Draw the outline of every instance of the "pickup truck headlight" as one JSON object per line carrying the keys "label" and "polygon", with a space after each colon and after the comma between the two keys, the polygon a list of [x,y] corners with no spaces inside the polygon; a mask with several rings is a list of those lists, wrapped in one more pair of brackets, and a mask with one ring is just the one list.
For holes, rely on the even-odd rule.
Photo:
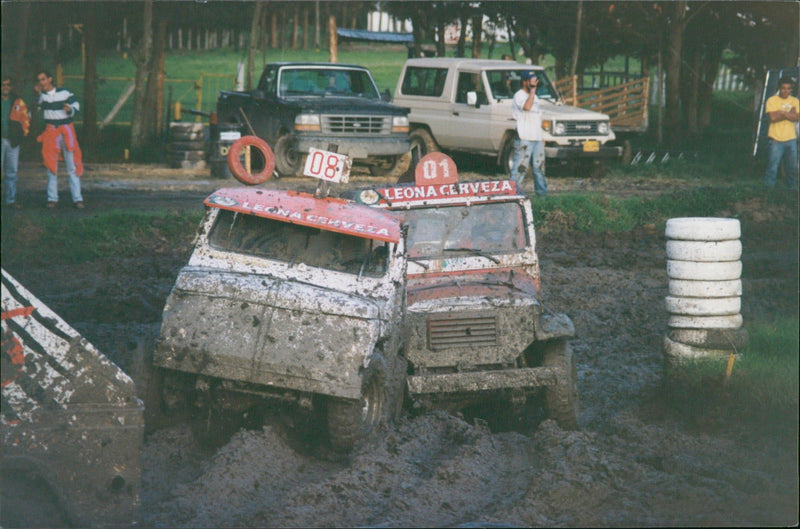
{"label": "pickup truck headlight", "polygon": [[556,135],[564,135],[566,130],[565,124],[561,122],[556,122],[554,126],[553,127],[553,134]]}
{"label": "pickup truck headlight", "polygon": [[609,123],[604,121],[599,123],[598,124],[598,134],[605,135],[609,134]]}
{"label": "pickup truck headlight", "polygon": [[394,116],[392,120],[392,126],[391,133],[405,133],[409,132],[409,120],[407,116]]}
{"label": "pickup truck headlight", "polygon": [[320,120],[320,116],[316,114],[299,114],[295,119],[295,125],[294,127],[296,131],[321,131]]}

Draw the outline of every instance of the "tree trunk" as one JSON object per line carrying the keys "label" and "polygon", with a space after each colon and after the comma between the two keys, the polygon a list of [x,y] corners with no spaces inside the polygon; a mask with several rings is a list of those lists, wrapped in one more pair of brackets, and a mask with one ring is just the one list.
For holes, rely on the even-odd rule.
{"label": "tree trunk", "polygon": [[337,23],[335,14],[331,13],[328,19],[329,45],[329,62],[334,63],[338,63],[338,46]]}
{"label": "tree trunk", "polygon": [[138,155],[146,143],[147,135],[145,116],[146,93],[152,60],[153,39],[152,35],[153,1],[149,0],[144,2],[143,25],[143,30],[141,39],[136,49],[132,54],[136,65],[135,89],[134,94],[134,111],[131,128],[131,149],[134,155]]}
{"label": "tree trunk", "polygon": [[436,41],[437,55],[439,57],[445,57],[446,53],[446,48],[445,35],[446,25],[444,19],[440,18],[437,22],[437,43]]}
{"label": "tree trunk", "polygon": [[465,55],[466,38],[467,26],[468,19],[465,14],[460,17],[460,22],[461,26],[459,39],[457,45],[457,57],[464,57]]}
{"label": "tree trunk", "polygon": [[292,30],[291,49],[296,50],[298,49],[299,37],[299,24],[300,8],[299,3],[294,3],[294,11],[292,23]]}
{"label": "tree trunk", "polygon": [[277,49],[278,45],[277,14],[274,8],[269,15],[270,19],[270,48]]}
{"label": "tree trunk", "polygon": [[146,103],[146,111],[147,129],[152,137],[159,137],[161,132],[161,126],[163,118],[165,65],[167,25],[167,19],[159,16],[154,39],[153,54],[151,71],[149,76]]}
{"label": "tree trunk", "polygon": [[472,47],[472,58],[480,58],[482,53],[482,24],[483,16],[481,12],[472,17],[472,30],[473,34]]}
{"label": "tree trunk", "polygon": [[95,145],[97,138],[97,56],[97,32],[96,9],[86,9],[82,37],[84,41],[86,61],[84,75],[83,134],[86,145]]}
{"label": "tree trunk", "polygon": [[413,49],[413,57],[420,57],[422,54],[423,30],[424,24],[423,14],[419,9],[415,9],[413,12],[411,17],[412,21]]}
{"label": "tree trunk", "polygon": [[308,8],[304,6],[303,11],[303,25],[302,29],[303,33],[303,50],[308,49],[309,45],[309,24],[310,12]]}
{"label": "tree trunk", "polygon": [[680,80],[681,58],[686,16],[685,18],[687,4],[686,0],[679,0],[670,5],[672,14],[668,29],[669,33],[667,45],[666,76],[666,126],[667,140],[674,145],[681,139]]}
{"label": "tree trunk", "polygon": [[711,105],[713,93],[713,85],[719,65],[721,54],[717,54],[713,57],[707,58],[703,66],[703,73],[698,92],[698,128],[702,131],[708,128],[710,124],[711,112]]}
{"label": "tree trunk", "polygon": [[15,52],[11,71],[13,72],[18,93],[22,94],[26,94],[30,87],[28,79],[32,78],[33,72],[26,71],[25,55],[28,48],[28,31],[30,16],[31,3],[22,1],[19,5],[19,16],[14,22],[17,34],[19,38]]}
{"label": "tree trunk", "polygon": [[577,67],[580,51],[583,9],[583,0],[579,0],[577,6],[576,20],[575,35],[573,47],[573,51],[570,65],[569,76],[572,77],[576,75]]}
{"label": "tree trunk", "polygon": [[264,3],[262,0],[257,0],[254,5],[250,31],[248,53],[248,57],[246,71],[246,90],[253,90],[254,65],[255,55],[257,50],[259,41],[261,14]]}
{"label": "tree trunk", "polygon": [[320,30],[320,5],[319,0],[315,0],[315,38],[314,43],[315,49],[319,49],[321,47]]}

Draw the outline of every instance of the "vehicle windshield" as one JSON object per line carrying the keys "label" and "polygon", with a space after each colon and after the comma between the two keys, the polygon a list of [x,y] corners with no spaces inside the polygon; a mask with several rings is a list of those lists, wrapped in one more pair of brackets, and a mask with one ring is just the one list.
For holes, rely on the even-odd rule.
{"label": "vehicle windshield", "polygon": [[380,95],[368,71],[355,69],[313,68],[284,68],[280,71],[279,90],[279,97],[323,97],[327,95],[348,96],[379,100]]}
{"label": "vehicle windshield", "polygon": [[439,259],[444,257],[517,253],[523,250],[527,245],[527,240],[523,210],[517,202],[506,202],[464,206],[412,209],[397,212],[408,225],[408,258],[413,259]]}
{"label": "vehicle windshield", "polygon": [[220,210],[209,235],[209,244],[215,249],[260,257],[295,265],[303,263],[309,266],[357,275],[372,277],[381,277],[388,271],[389,243],[270,219],[226,210]]}
{"label": "vehicle windshield", "polygon": [[[487,78],[493,97],[499,100],[513,98],[513,95],[521,88],[521,74],[524,70],[515,69],[513,70],[492,70],[486,71]],[[558,99],[556,91],[544,71],[536,71],[539,81],[537,91],[537,96],[543,99],[554,101]]]}

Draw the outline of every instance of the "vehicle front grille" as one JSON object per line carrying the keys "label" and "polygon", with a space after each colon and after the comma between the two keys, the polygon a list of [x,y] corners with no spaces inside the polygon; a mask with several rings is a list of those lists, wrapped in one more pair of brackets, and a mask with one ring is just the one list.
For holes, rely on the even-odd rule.
{"label": "vehicle front grille", "polygon": [[598,131],[598,121],[564,121],[562,122],[565,126],[565,135],[573,136],[596,135]]}
{"label": "vehicle front grille", "polygon": [[432,316],[428,318],[428,345],[431,350],[459,347],[484,347],[497,345],[497,320],[495,315],[490,313],[463,313],[459,314],[449,314]]}
{"label": "vehicle front grille", "polygon": [[362,116],[342,115],[322,115],[322,132],[329,134],[389,134],[391,130],[391,116],[372,116],[366,115]]}

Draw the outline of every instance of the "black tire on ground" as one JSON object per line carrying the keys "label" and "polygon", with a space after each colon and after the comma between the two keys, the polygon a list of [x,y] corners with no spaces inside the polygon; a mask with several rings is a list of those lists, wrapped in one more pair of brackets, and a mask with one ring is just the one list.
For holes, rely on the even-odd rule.
{"label": "black tire on ground", "polygon": [[413,182],[415,178],[415,172],[417,164],[424,156],[432,152],[438,152],[440,150],[436,142],[430,133],[425,128],[415,128],[409,133],[410,147],[410,151],[411,156],[408,169],[398,179],[398,183]]}
{"label": "black tire on ground", "polygon": [[296,137],[289,135],[284,135],[278,139],[274,148],[275,162],[275,169],[280,176],[299,176],[303,168],[303,154],[297,151],[296,147],[297,143]]}
{"label": "black tire on ground", "polygon": [[380,424],[385,422],[392,406],[388,401],[389,397],[386,378],[385,365],[379,355],[375,355],[370,365],[364,372],[362,382],[361,399],[346,399],[330,398],[327,402],[327,423],[330,445],[335,451],[342,452],[349,451],[361,439],[367,436]]}
{"label": "black tire on ground", "polygon": [[545,406],[548,417],[554,419],[562,428],[572,430],[578,427],[579,400],[578,396],[576,367],[574,362],[571,348],[568,342],[562,339],[552,341],[545,350],[543,366],[548,367],[555,367],[560,371],[556,385],[547,387],[545,395]]}
{"label": "black tire on ground", "polygon": [[370,172],[372,176],[395,178],[399,178],[408,171],[411,163],[411,152],[391,157],[387,160],[385,164],[379,165],[373,165],[369,167]]}

